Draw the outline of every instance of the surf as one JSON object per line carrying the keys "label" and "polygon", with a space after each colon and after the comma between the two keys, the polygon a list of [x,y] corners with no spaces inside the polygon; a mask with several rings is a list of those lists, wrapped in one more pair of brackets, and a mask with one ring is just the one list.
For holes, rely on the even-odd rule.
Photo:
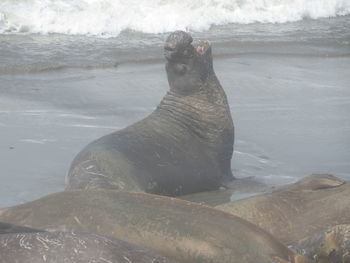
{"label": "surf", "polygon": [[347,15],[350,14],[350,2],[346,0],[237,0],[230,1],[226,0],[135,0],[127,1],[111,0],[2,0],[0,4],[0,34],[36,33],[41,34],[48,34],[53,33],[75,35],[88,35],[106,37],[116,37],[123,31],[129,30],[138,32],[158,34],[178,30],[201,32],[209,29],[214,25],[261,23],[282,23],[293,22],[305,19],[314,19]]}

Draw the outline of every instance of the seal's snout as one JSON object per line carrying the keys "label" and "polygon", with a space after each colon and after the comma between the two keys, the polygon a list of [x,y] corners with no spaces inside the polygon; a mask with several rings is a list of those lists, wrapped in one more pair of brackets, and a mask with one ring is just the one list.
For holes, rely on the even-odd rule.
{"label": "seal's snout", "polygon": [[166,59],[170,60],[174,60],[184,58],[188,58],[192,56],[193,54],[193,47],[191,44],[193,40],[191,36],[187,33],[183,31],[176,31],[172,33],[171,33],[166,40],[164,47],[164,55]]}
{"label": "seal's snout", "polygon": [[175,31],[169,35],[165,42],[164,47],[164,56],[169,62],[176,63],[188,64],[189,60],[194,57],[198,57],[204,61],[208,61],[211,60],[211,43],[207,40],[200,40],[193,44],[193,39],[190,34],[183,31]]}
{"label": "seal's snout", "polygon": [[207,40],[200,40],[194,45],[195,47],[196,52],[202,55],[206,53],[208,49],[209,50],[211,46],[211,45],[209,41]]}

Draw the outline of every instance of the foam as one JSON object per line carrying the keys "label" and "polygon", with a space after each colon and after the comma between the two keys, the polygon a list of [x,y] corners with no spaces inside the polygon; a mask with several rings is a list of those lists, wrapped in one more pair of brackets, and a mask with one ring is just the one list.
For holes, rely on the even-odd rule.
{"label": "foam", "polygon": [[231,23],[239,23],[243,24],[259,22],[264,23],[281,23],[297,21],[306,18],[316,19],[350,14],[350,0],[344,0],[132,0],[126,1],[116,0],[2,0],[0,4],[0,33],[39,33],[43,34],[52,33],[92,35],[105,36],[117,36],[124,30],[132,30],[147,33],[163,33],[175,30],[203,31],[208,29],[213,25],[223,25]]}

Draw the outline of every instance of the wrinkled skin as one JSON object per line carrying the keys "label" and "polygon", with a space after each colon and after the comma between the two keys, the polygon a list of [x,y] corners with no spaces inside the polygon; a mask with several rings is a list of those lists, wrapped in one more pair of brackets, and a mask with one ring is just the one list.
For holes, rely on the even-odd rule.
{"label": "wrinkled skin", "polygon": [[346,224],[350,222],[350,184],[334,176],[325,174],[326,175],[313,175],[300,180],[297,183],[276,188],[270,192],[249,198],[217,206],[217,208],[235,215],[247,220],[266,230],[286,245],[291,245],[317,232],[338,224]]}
{"label": "wrinkled skin", "polygon": [[212,208],[173,198],[142,193],[138,193],[110,190],[93,190],[85,191],[77,190],[58,193],[21,205],[9,208],[0,209],[0,222],[10,222],[28,227],[44,229],[50,231],[68,231],[89,232],[116,238],[135,244],[180,262],[193,263],[197,262],[204,263],[214,262],[223,263],[236,263],[308,262],[305,258],[294,253],[265,231],[246,221],[224,212]]}
{"label": "wrinkled skin", "polygon": [[233,179],[230,163],[233,151],[234,129],[229,107],[225,93],[216,77],[213,68],[210,42],[202,41],[196,45],[192,45],[192,36],[179,30],[169,36],[165,43],[164,50],[166,61],[166,70],[170,89],[160,103],[154,112],[144,119],[132,125],[121,130],[105,136],[93,142],[80,152],[73,161],[68,175],[66,179],[66,189],[94,189],[98,188],[137,191],[174,196],[215,189],[219,188],[224,183]]}
{"label": "wrinkled skin", "polygon": [[85,233],[63,232],[40,232],[36,233],[28,233],[6,234],[0,235],[0,263],[18,263],[22,262],[29,263],[85,263],[89,262],[100,263],[104,263],[108,262],[119,263],[141,262],[148,263],[177,263],[174,261],[160,256],[133,245],[120,240],[107,238],[93,234]]}
{"label": "wrinkled skin", "polygon": [[309,238],[305,240],[300,241],[297,245],[293,246],[294,249],[311,259],[315,259],[316,262],[321,263],[350,263],[350,225],[348,224],[346,225],[337,225],[328,229],[324,231],[320,231]]}

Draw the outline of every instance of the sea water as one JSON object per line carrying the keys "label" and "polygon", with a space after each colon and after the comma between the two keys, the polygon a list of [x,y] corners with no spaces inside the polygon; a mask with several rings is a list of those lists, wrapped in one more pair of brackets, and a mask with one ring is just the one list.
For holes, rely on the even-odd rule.
{"label": "sea water", "polygon": [[86,144],[101,136],[122,128],[143,118],[153,111],[168,89],[164,67],[163,44],[169,32],[179,29],[189,31],[195,39],[208,39],[212,42],[215,71],[227,94],[235,126],[235,149],[232,161],[233,174],[237,177],[253,177],[262,182],[272,185],[289,183],[312,173],[331,173],[350,180],[350,0],[344,0],[267,0],[156,1],[68,0],[1,0],[0,8],[0,207],[22,203],[64,189],[64,179],[73,158]]}

